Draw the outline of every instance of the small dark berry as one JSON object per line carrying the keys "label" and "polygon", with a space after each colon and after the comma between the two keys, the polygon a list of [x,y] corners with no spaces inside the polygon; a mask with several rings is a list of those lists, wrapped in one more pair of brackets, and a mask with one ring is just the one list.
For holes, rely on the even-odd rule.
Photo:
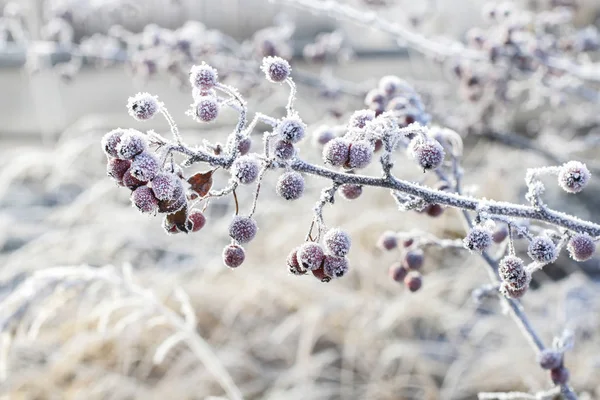
{"label": "small dark berry", "polygon": [[551,370],[550,374],[552,380],[554,384],[559,385],[563,385],[568,383],[570,375],[569,370],[563,366],[559,367]]}
{"label": "small dark berry", "polygon": [[281,160],[288,160],[294,157],[296,151],[294,146],[292,143],[282,140],[278,140],[274,146],[274,153],[277,158]]}
{"label": "small dark berry", "polygon": [[107,174],[115,180],[120,183],[121,183],[126,172],[129,170],[131,163],[129,160],[123,160],[114,158],[110,158],[107,163]]}
{"label": "small dark berry", "polygon": [[328,253],[339,257],[343,257],[348,254],[351,246],[351,239],[349,235],[341,229],[337,228],[333,228],[328,231],[323,237],[323,241],[325,248]]}
{"label": "small dark berry", "polygon": [[359,198],[362,193],[362,187],[361,185],[349,184],[343,184],[345,185],[341,185],[339,190],[340,194],[344,199],[349,200],[353,200]]}
{"label": "small dark berry", "polygon": [[231,244],[225,247],[222,254],[223,261],[226,266],[230,268],[236,268],[240,266],[244,262],[245,258],[245,252],[242,246]]}
{"label": "small dark berry", "polygon": [[392,231],[385,231],[379,238],[377,243],[378,247],[382,249],[383,250],[391,250],[397,247],[398,244],[397,237],[396,233]]}
{"label": "small dark berry", "polygon": [[192,232],[196,232],[200,230],[205,226],[206,222],[206,218],[203,213],[199,210],[195,210],[190,213],[188,217],[192,224]]}
{"label": "small dark berry", "polygon": [[409,269],[414,270],[418,270],[422,267],[424,260],[424,252],[420,249],[413,249],[415,250],[410,250],[405,253],[403,260],[403,265]]}
{"label": "small dark berry", "polygon": [[140,186],[132,192],[131,197],[131,202],[137,209],[143,213],[147,213],[151,214],[156,212],[158,207],[158,201],[154,195],[151,189],[147,186]]}
{"label": "small dark berry", "polygon": [[390,278],[397,282],[403,282],[409,271],[407,268],[400,263],[395,263],[390,266],[389,270],[389,274]]}
{"label": "small dark berry", "polygon": [[286,172],[280,176],[277,182],[276,187],[276,193],[281,197],[287,200],[296,200],[300,198],[303,194],[305,185],[303,176],[299,172],[293,171],[289,171],[291,172]]}
{"label": "small dark berry", "polygon": [[535,261],[546,264],[554,261],[557,257],[556,246],[553,241],[549,238],[545,236],[538,236],[533,238],[528,247],[528,255]]}
{"label": "small dark berry", "polygon": [[576,193],[581,192],[588,183],[591,177],[591,174],[585,164],[575,161],[569,161],[562,166],[558,175],[558,182],[561,187],[564,190],[569,193]]}
{"label": "small dark berry", "polygon": [[415,271],[410,271],[406,276],[404,279],[405,286],[412,292],[416,292],[417,291],[421,288],[422,284],[422,276],[419,272]]}
{"label": "small dark berry", "polygon": [[300,246],[298,253],[298,260],[303,268],[307,270],[315,270],[321,267],[323,262],[324,257],[324,253],[322,247],[317,243],[307,242]]}
{"label": "small dark berry", "polygon": [[347,258],[328,254],[324,256],[323,265],[323,269],[325,274],[333,279],[342,277],[348,272],[349,268],[349,264]]}
{"label": "small dark berry", "polygon": [[247,217],[243,217],[238,215],[233,218],[229,226],[229,234],[231,238],[242,244],[247,243],[253,240],[257,233],[258,228],[256,222],[251,218]]}
{"label": "small dark berry", "polygon": [[596,246],[593,238],[586,233],[582,234],[575,234],[569,241],[567,247],[569,254],[574,260],[579,261],[585,261],[590,259],[593,255],[595,251]]}
{"label": "small dark berry", "polygon": [[540,365],[544,369],[554,369],[558,368],[562,365],[563,359],[562,353],[553,349],[545,349],[538,354],[538,361]]}

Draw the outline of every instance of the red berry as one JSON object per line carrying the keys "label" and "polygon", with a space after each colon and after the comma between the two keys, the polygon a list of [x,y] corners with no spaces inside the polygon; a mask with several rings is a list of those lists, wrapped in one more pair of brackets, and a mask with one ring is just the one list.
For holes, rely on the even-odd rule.
{"label": "red berry", "polygon": [[132,204],[136,207],[143,213],[156,213],[158,206],[158,201],[154,195],[151,188],[147,186],[140,186],[132,192],[131,197]]}
{"label": "red berry", "polygon": [[405,285],[411,292],[415,292],[421,288],[422,284],[422,276],[419,272],[415,271],[410,271],[406,276],[404,280]]}
{"label": "red berry", "polygon": [[231,244],[224,248],[222,255],[223,261],[225,265],[231,268],[236,268],[240,266],[244,262],[245,258],[245,252],[242,246]]}
{"label": "red berry", "polygon": [[425,212],[426,214],[431,217],[437,217],[441,215],[444,211],[444,209],[441,205],[437,204],[430,204],[426,207]]}
{"label": "red berry", "polygon": [[196,232],[202,229],[206,223],[206,218],[202,212],[198,210],[194,210],[196,211],[192,211],[189,215],[188,218],[192,223],[192,232]]}
{"label": "red berry", "polygon": [[413,249],[415,250],[410,250],[405,253],[403,260],[403,265],[409,269],[413,270],[417,270],[421,268],[423,264],[424,260],[424,252],[420,249]]}
{"label": "red berry", "polygon": [[569,370],[563,366],[559,367],[551,370],[550,374],[552,380],[554,384],[558,385],[562,385],[567,384],[568,381],[570,376]]}
{"label": "red berry", "polygon": [[397,247],[398,244],[397,237],[396,233],[392,231],[385,231],[380,237],[378,241],[378,247],[379,247],[383,250],[391,250]]}
{"label": "red berry", "polygon": [[129,160],[123,160],[114,158],[110,158],[107,163],[107,174],[115,180],[120,183],[122,183],[123,178],[130,167],[131,163]]}
{"label": "red berry", "polygon": [[309,270],[315,270],[321,267],[323,262],[324,257],[324,253],[322,247],[317,243],[310,242],[306,242],[299,248],[297,257],[300,264],[304,269]]}
{"label": "red berry", "polygon": [[229,234],[231,238],[238,242],[242,244],[247,243],[254,239],[257,233],[258,228],[256,223],[251,217],[234,216],[229,226]]}
{"label": "red berry", "polygon": [[147,182],[138,179],[132,175],[131,174],[131,168],[129,168],[125,173],[122,180],[123,185],[129,188],[129,189],[134,190],[139,187],[145,185]]}
{"label": "red berry", "polygon": [[341,185],[339,190],[342,197],[347,200],[353,200],[359,197],[362,193],[362,187],[361,185],[349,184],[343,184],[345,185]]}
{"label": "red berry", "polygon": [[389,274],[390,278],[397,282],[403,282],[408,273],[409,272],[407,268],[405,267],[400,263],[395,263],[390,266],[389,270]]}
{"label": "red berry", "polygon": [[321,281],[325,283],[330,281],[331,279],[325,272],[323,267],[321,267],[317,269],[311,271],[314,277]]}

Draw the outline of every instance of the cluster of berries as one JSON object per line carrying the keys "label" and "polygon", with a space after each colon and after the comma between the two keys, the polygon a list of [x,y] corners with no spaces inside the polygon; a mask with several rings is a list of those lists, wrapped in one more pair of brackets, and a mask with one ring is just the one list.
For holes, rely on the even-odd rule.
{"label": "cluster of berries", "polygon": [[413,87],[404,80],[396,76],[390,75],[381,78],[377,88],[372,89],[366,94],[364,102],[377,116],[386,111],[390,112],[395,116],[400,127],[404,127],[416,122],[424,126],[430,121],[431,116],[425,112],[425,107],[420,97]]}
{"label": "cluster of berries", "polygon": [[324,236],[322,245],[315,242],[307,242],[291,251],[287,258],[287,266],[289,271],[295,275],[303,275],[310,271],[316,278],[323,282],[328,282],[333,279],[339,278],[345,275],[349,269],[349,263],[347,258],[351,245],[351,238],[347,233],[338,228],[334,228],[327,231]]}
{"label": "cluster of berries", "polygon": [[[416,292],[421,288],[423,281],[423,277],[420,271],[424,262],[424,253],[422,249],[417,246],[413,238],[406,238],[399,240],[398,235],[392,231],[386,231],[380,237],[377,244],[379,248],[385,251],[391,251],[395,249],[399,249],[401,253],[400,261],[393,263],[389,268],[389,274],[390,278],[397,282],[403,282],[406,287],[412,292]],[[398,245],[400,241],[402,246]]]}

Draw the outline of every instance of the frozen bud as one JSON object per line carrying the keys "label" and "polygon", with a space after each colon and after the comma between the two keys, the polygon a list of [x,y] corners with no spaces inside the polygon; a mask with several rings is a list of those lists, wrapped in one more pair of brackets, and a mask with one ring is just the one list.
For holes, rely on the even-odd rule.
{"label": "frozen bud", "polygon": [[322,247],[317,243],[310,242],[306,242],[298,248],[298,253],[297,257],[300,264],[305,270],[315,270],[321,267],[324,257],[324,253]]}
{"label": "frozen bud", "polygon": [[131,168],[129,168],[125,173],[122,179],[122,184],[132,190],[144,185],[148,182],[147,181],[143,181],[138,179],[131,174]]}
{"label": "frozen bud", "polygon": [[277,83],[285,81],[289,77],[291,72],[291,68],[289,63],[285,60],[279,57],[264,57],[262,63],[261,70],[265,73],[266,77],[270,82]]}
{"label": "frozen bud", "polygon": [[411,142],[409,147],[409,151],[411,155],[424,170],[431,170],[436,169],[441,165],[444,160],[445,153],[442,145],[438,141],[430,139],[424,140],[419,136],[415,136]]}
{"label": "frozen bud", "polygon": [[127,108],[130,115],[137,120],[142,121],[149,120],[160,110],[161,104],[158,100],[156,96],[143,92],[145,93],[139,93],[134,96],[128,98]]}
{"label": "frozen bud", "polygon": [[231,169],[231,173],[240,183],[245,184],[249,184],[255,181],[259,175],[260,165],[259,161],[254,157],[250,155],[245,155],[236,159],[233,163]]}
{"label": "frozen bud", "polygon": [[107,155],[111,157],[118,157],[117,146],[120,142],[121,136],[127,131],[121,128],[117,128],[109,132],[104,135],[101,141],[102,148]]}
{"label": "frozen bud", "polygon": [[350,249],[351,243],[351,239],[349,235],[341,229],[337,228],[333,228],[328,231],[324,236],[323,240],[326,251],[329,253],[339,257],[343,257],[347,255]]}
{"label": "frozen bud", "polygon": [[110,158],[107,163],[107,174],[115,180],[121,183],[123,178],[130,167],[131,163],[129,160],[123,160],[114,158]]}
{"label": "frozen bud", "polygon": [[356,128],[360,129],[364,128],[367,122],[375,119],[375,111],[368,109],[359,110],[354,112],[350,118],[348,124],[348,128]]}
{"label": "frozen bud", "polygon": [[281,197],[287,200],[295,200],[300,198],[303,194],[305,185],[303,176],[299,173],[295,171],[291,171],[285,173],[280,176],[277,182],[276,187],[276,193]]}
{"label": "frozen bud", "polygon": [[333,279],[342,277],[348,272],[349,268],[349,264],[347,258],[341,256],[329,255],[325,255],[323,261],[323,269],[325,274]]}
{"label": "frozen bud", "polygon": [[398,244],[397,237],[396,233],[392,231],[387,231],[383,232],[379,239],[377,244],[380,249],[384,250],[391,250],[397,247]]}
{"label": "frozen bud", "polygon": [[306,126],[297,116],[293,116],[284,118],[276,127],[276,132],[282,140],[292,143],[296,143],[303,139],[305,135]]}
{"label": "frozen bud", "polygon": [[386,96],[383,92],[378,89],[372,89],[366,94],[365,99],[365,105],[372,107],[374,105],[379,105],[383,107],[383,103],[384,104],[386,100]]}
{"label": "frozen bud", "polygon": [[139,154],[147,150],[148,146],[147,140],[145,136],[140,132],[133,130],[129,130],[121,136],[120,141],[116,148],[118,158],[130,160]]}
{"label": "frozen bud", "polygon": [[298,253],[299,247],[297,247],[291,251],[288,255],[286,259],[286,264],[288,268],[289,272],[295,275],[302,275],[306,273],[306,272],[301,266],[298,260]]}
{"label": "frozen bud", "polygon": [[403,80],[396,76],[389,75],[381,78],[378,85],[379,90],[384,93],[389,97],[391,97],[396,94],[407,91],[412,91],[412,88]]}
{"label": "frozen bud", "polygon": [[464,247],[471,251],[475,251],[480,253],[490,247],[492,240],[491,234],[488,230],[484,228],[479,226],[474,226],[468,233],[463,242]]}
{"label": "frozen bud", "polygon": [[195,65],[191,68],[189,77],[192,87],[196,88],[202,91],[207,91],[213,88],[217,84],[218,78],[218,73],[216,69],[203,62],[201,65]]}
{"label": "frozen bud", "polygon": [[400,263],[395,263],[390,266],[390,267],[388,272],[391,279],[392,279],[397,282],[403,282],[409,271],[407,268]]}
{"label": "frozen bud", "polygon": [[214,121],[217,117],[219,113],[220,106],[216,98],[212,96],[201,96],[196,99],[194,106],[194,114],[196,121],[201,122],[210,122]]}
{"label": "frozen bud", "polygon": [[569,161],[560,167],[560,170],[558,176],[558,183],[562,189],[569,193],[577,193],[583,190],[590,180],[591,174],[585,164],[577,161]]}
{"label": "frozen bud", "polygon": [[203,213],[199,210],[194,210],[189,214],[188,218],[189,220],[192,224],[192,232],[196,232],[200,230],[205,226],[206,222],[206,218]]}
{"label": "frozen bud", "polygon": [[359,198],[362,193],[362,187],[361,185],[351,184],[343,184],[345,185],[341,185],[339,190],[340,194],[344,199],[349,200],[353,200]]}
{"label": "frozen bud", "polygon": [[251,138],[247,137],[241,140],[238,145],[238,150],[240,154],[241,155],[245,155],[250,151],[252,143]]}
{"label": "frozen bud", "polygon": [[350,168],[357,169],[364,168],[371,162],[373,154],[373,149],[371,143],[365,140],[359,140],[350,144],[347,166]]}
{"label": "frozen bud", "polygon": [[582,234],[576,234],[568,241],[567,247],[569,254],[574,260],[579,261],[585,261],[591,258],[595,251],[595,243],[592,237],[586,233]]}
{"label": "frozen bud", "polygon": [[549,238],[545,236],[537,236],[532,239],[528,247],[528,255],[535,261],[546,264],[552,262],[556,259],[557,255],[556,247],[553,241]]}
{"label": "frozen bud", "polygon": [[293,144],[289,142],[282,140],[278,140],[274,146],[274,153],[277,158],[281,160],[288,160],[294,157],[295,153],[295,149]]}
{"label": "frozen bud", "polygon": [[225,247],[222,254],[223,261],[226,266],[230,268],[236,268],[240,266],[244,262],[245,258],[245,252],[242,246],[231,244]]}
{"label": "frozen bud", "polygon": [[423,264],[424,260],[424,252],[420,249],[413,249],[415,250],[410,250],[405,253],[403,260],[403,265],[412,270],[417,270],[421,268]]}
{"label": "frozen bud", "polygon": [[331,281],[331,277],[330,277],[326,274],[324,269],[322,265],[321,267],[311,271],[314,277],[316,278],[320,281],[326,283]]}
{"label": "frozen bud", "polygon": [[410,271],[406,276],[404,279],[405,286],[412,292],[415,292],[421,288],[422,284],[422,276],[419,272],[415,271]]}
{"label": "frozen bud", "polygon": [[151,189],[147,186],[140,186],[132,192],[131,197],[131,202],[137,209],[143,213],[156,213],[158,206],[158,201],[154,195]]}
{"label": "frozen bud", "polygon": [[547,348],[540,352],[537,357],[539,365],[544,369],[555,369],[561,366],[563,361],[563,357],[562,353],[556,350]]}
{"label": "frozen bud", "polygon": [[160,200],[173,200],[176,189],[182,185],[181,179],[176,175],[172,173],[164,172],[160,172],[151,180],[151,186],[155,196]]}
{"label": "frozen bud", "polygon": [[498,272],[502,281],[508,285],[510,289],[521,289],[529,286],[530,276],[527,272],[523,260],[515,256],[509,255],[500,260]]}
{"label": "frozen bud", "polygon": [[160,169],[160,163],[157,157],[153,153],[147,152],[143,152],[137,155],[133,160],[131,165],[130,172],[131,175],[139,180],[147,182],[151,180],[156,176]]}
{"label": "frozen bud", "polygon": [[508,229],[506,225],[504,224],[500,224],[502,225],[497,226],[495,230],[492,234],[492,239],[494,243],[502,243],[508,236]]}
{"label": "frozen bud", "polygon": [[551,375],[552,382],[556,385],[563,385],[568,383],[570,375],[569,370],[563,366],[559,367],[551,370],[550,376]]}
{"label": "frozen bud", "polygon": [[340,138],[334,138],[326,144],[323,150],[323,158],[325,162],[333,166],[341,166],[345,164],[348,160],[350,148],[350,143],[346,139]]}
{"label": "frozen bud", "polygon": [[334,131],[329,126],[325,125],[321,125],[314,131],[312,137],[312,141],[314,145],[319,145],[321,146],[326,144],[330,141],[336,137]]}
{"label": "frozen bud", "polygon": [[243,217],[238,215],[233,218],[229,226],[229,234],[231,238],[238,242],[242,244],[247,243],[254,239],[257,233],[258,228],[256,222],[252,218],[248,217]]}

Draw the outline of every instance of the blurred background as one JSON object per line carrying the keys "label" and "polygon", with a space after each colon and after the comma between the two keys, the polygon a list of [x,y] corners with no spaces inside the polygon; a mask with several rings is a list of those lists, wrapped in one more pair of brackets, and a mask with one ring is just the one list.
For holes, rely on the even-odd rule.
{"label": "blurred background", "polygon": [[[326,284],[307,276],[297,277],[287,273],[287,253],[302,243],[312,221],[312,209],[327,182],[309,177],[304,197],[290,204],[275,196],[276,174],[266,174],[255,218],[259,226],[258,238],[247,246],[246,263],[234,271],[222,265],[221,254],[235,206],[230,196],[214,200],[206,211],[207,226],[193,234],[165,235],[160,217],[145,217],[130,206],[129,192],[106,177],[106,159],[99,144],[103,134],[117,127],[154,130],[168,137],[170,128],[163,118],[141,123],[127,115],[127,98],[140,91],[157,95],[173,116],[187,143],[223,142],[238,121],[234,110],[224,110],[213,124],[200,124],[185,114],[193,100],[187,76],[190,66],[205,61],[218,68],[221,80],[239,89],[253,112],[283,117],[289,88],[268,83],[259,69],[261,57],[275,54],[290,60],[298,87],[296,107],[311,135],[322,126],[344,126],[353,111],[372,106],[365,98],[384,75],[399,75],[419,93],[434,124],[456,129],[464,143],[465,189],[474,196],[525,204],[525,170],[575,159],[587,163],[594,180],[579,196],[566,194],[549,178],[544,199],[550,206],[599,224],[600,122],[597,71],[600,4],[596,1],[455,1],[355,0],[341,3],[364,17],[377,16],[453,51],[444,57],[415,49],[414,42],[330,12],[306,10],[329,2],[245,0],[24,0],[0,3],[0,250],[0,396],[5,399],[476,399],[479,392],[539,392],[553,388],[547,373],[538,366],[534,352],[494,296],[475,298],[471,293],[489,282],[482,259],[461,249],[426,248],[422,288],[414,294],[388,277],[388,267],[402,258],[404,249],[384,252],[376,244],[383,231],[426,232],[450,241],[465,237],[460,213],[448,208],[437,218],[413,211],[401,212],[387,191],[367,187],[356,201],[340,200],[325,209],[327,225],[343,227],[353,238],[350,275]],[[521,303],[546,345],[567,332],[575,347],[565,355],[573,386],[582,399],[600,399],[600,293],[598,257],[579,264],[563,254],[556,262],[535,273],[533,287]],[[500,41],[519,50],[505,62],[462,62],[461,53],[478,50],[490,56],[499,44],[485,45],[512,31],[534,32],[535,47]],[[400,178],[435,186],[435,177],[426,176],[400,151],[394,173]],[[541,51],[582,66],[575,76],[535,64]],[[298,145],[301,158],[321,164],[321,149],[309,139]],[[524,18],[527,23],[510,19],[489,22],[489,9],[493,6]],[[240,207],[248,210],[253,200],[252,188],[238,192]],[[251,152],[261,152],[263,125],[255,130]],[[534,63],[515,67],[517,55]],[[364,171],[378,177],[377,164]],[[226,186],[224,173],[214,186]],[[526,257],[526,242],[516,249]]]}

